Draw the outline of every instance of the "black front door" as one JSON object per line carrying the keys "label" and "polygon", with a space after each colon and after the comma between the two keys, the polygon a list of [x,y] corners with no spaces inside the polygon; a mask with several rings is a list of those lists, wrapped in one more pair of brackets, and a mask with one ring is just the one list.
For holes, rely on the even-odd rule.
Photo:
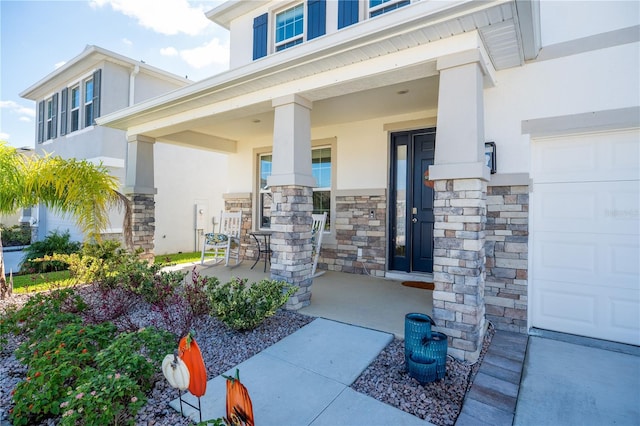
{"label": "black front door", "polygon": [[391,137],[390,215],[390,239],[389,243],[390,263],[390,270],[410,272],[433,272],[433,202],[434,194],[432,182],[428,180],[428,167],[433,164],[435,148],[435,128],[422,130],[393,133]]}

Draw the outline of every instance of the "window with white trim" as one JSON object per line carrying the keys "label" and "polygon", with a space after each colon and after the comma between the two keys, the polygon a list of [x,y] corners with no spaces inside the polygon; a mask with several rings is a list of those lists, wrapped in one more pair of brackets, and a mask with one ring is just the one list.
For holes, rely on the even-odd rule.
{"label": "window with white trim", "polygon": [[94,106],[93,102],[94,88],[94,80],[89,78],[84,84],[85,91],[84,112],[84,127],[88,127],[93,125],[94,119]]}
{"label": "window with white trim", "polygon": [[81,86],[77,85],[71,89],[71,93],[70,106],[71,106],[70,113],[70,132],[79,130],[80,120],[80,87]]}
{"label": "window with white trim", "polygon": [[371,18],[381,15],[385,13],[399,8],[410,4],[412,2],[409,0],[369,0],[368,5],[368,13]]}
{"label": "window with white trim", "polygon": [[275,28],[274,32],[275,36],[275,50],[280,51],[302,43],[304,39],[304,22],[305,18],[304,7],[304,3],[300,3],[281,12],[275,14]]}
{"label": "window with white trim", "polygon": [[[313,190],[313,213],[316,214],[328,213],[325,231],[330,230],[331,218],[331,198],[332,176],[332,164],[331,147],[325,146],[320,147],[314,147],[312,150],[312,174],[316,181],[316,186]],[[271,217],[272,195],[271,190],[267,185],[267,180],[272,172],[272,153],[266,153],[264,154],[259,154],[258,163],[259,186],[258,211],[259,228],[269,228],[271,223]]]}
{"label": "window with white trim", "polygon": [[331,150],[330,146],[312,149],[312,174],[316,181],[316,186],[313,190],[313,214],[321,214],[327,211],[327,217],[325,230],[330,230],[331,208],[331,197],[332,171]]}
{"label": "window with white trim", "polygon": [[46,102],[47,107],[47,111],[46,134],[46,139],[48,140],[53,138],[53,129],[54,121],[56,117],[55,108],[54,109],[53,99],[48,99]]}

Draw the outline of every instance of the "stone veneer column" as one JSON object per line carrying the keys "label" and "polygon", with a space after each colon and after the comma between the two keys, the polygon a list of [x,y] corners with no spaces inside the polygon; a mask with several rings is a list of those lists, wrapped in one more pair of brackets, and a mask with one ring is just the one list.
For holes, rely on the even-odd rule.
{"label": "stone veneer column", "polygon": [[154,197],[158,190],[154,186],[154,157],[153,152],[155,139],[140,135],[130,135],[128,139],[128,151],[126,167],[125,186],[123,191],[129,199],[132,205],[133,249],[143,249],[140,257],[152,262],[154,258],[155,216],[155,204]]}
{"label": "stone veneer column", "polygon": [[277,186],[272,188],[275,209],[271,210],[271,229],[273,233],[271,240],[271,247],[273,251],[271,270],[271,278],[275,280],[283,280],[300,288],[287,302],[286,308],[292,310],[299,309],[310,304],[312,279],[311,274],[312,265],[310,260],[312,255],[311,232],[312,219],[311,214],[313,208],[312,199],[312,187],[290,186]]}
{"label": "stone veneer column", "polygon": [[273,100],[274,114],[273,155],[272,174],[268,177],[267,184],[271,187],[273,198],[271,209],[271,229],[273,233],[271,240],[272,257],[271,274],[272,279],[284,280],[301,288],[287,303],[287,309],[298,309],[309,304],[311,296],[311,232],[313,203],[312,198],[312,189],[316,184],[312,175],[311,160],[311,102],[299,95],[288,95]]}
{"label": "stone veneer column", "polygon": [[486,193],[487,183],[480,179],[436,180],[435,187],[434,214],[435,218],[434,231],[434,281],[436,287],[433,294],[433,315],[439,329],[450,337],[449,353],[456,358],[474,362],[477,359],[482,348],[485,326],[484,286],[485,260],[485,249]]}
{"label": "stone veneer column", "polygon": [[483,49],[478,48],[438,58],[437,67],[440,73],[439,87],[436,149],[434,163],[429,169],[430,179],[434,181],[434,271],[433,316],[439,330],[449,336],[449,353],[456,358],[472,362],[477,361],[481,350],[485,331],[485,307],[484,303],[486,198],[487,184],[490,174],[484,160],[484,84],[487,79],[491,85],[491,66]]}

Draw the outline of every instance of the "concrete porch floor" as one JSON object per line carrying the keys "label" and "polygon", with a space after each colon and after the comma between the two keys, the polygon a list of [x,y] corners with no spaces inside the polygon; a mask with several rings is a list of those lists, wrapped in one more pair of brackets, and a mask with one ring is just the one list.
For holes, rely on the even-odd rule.
{"label": "concrete porch floor", "polygon": [[[298,312],[303,314],[337,321],[391,333],[400,338],[404,338],[404,318],[407,313],[416,312],[432,315],[433,299],[432,291],[404,286],[401,281],[374,277],[329,271],[313,279],[311,304]],[[180,265],[180,269],[191,269],[195,266],[198,272],[206,276],[215,276],[222,282],[228,282],[232,277],[247,278],[250,283],[270,277],[269,266],[264,272],[264,264],[262,260],[252,269],[253,260],[245,260],[235,267],[226,267],[222,264],[213,266],[211,261],[205,261],[205,266],[199,263]]]}

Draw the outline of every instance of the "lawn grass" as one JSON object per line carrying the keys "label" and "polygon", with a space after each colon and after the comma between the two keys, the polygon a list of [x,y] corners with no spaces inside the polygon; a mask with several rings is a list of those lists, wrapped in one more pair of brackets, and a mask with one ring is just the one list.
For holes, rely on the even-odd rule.
{"label": "lawn grass", "polygon": [[13,293],[27,293],[37,291],[42,291],[49,290],[53,288],[66,287],[71,286],[77,283],[76,281],[71,279],[69,270],[45,273],[18,275],[13,276]]}
{"label": "lawn grass", "polygon": [[[68,270],[66,271],[59,271],[47,273],[36,274],[14,275],[13,280],[14,284],[13,289],[14,293],[25,293],[49,290],[53,288],[67,287],[78,283],[71,278]],[[164,266],[199,261],[201,257],[201,252],[188,252],[186,253],[180,253],[160,255],[155,257],[155,263]]]}
{"label": "lawn grass", "polygon": [[185,253],[179,252],[181,253],[169,254],[155,256],[155,263],[164,266],[172,265],[180,263],[187,263],[199,261],[201,258],[201,252],[189,252]]}

